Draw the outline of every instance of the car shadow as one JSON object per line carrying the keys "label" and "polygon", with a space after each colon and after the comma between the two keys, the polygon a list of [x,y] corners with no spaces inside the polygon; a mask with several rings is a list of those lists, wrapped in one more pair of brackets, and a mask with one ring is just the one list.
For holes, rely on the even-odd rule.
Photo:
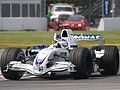
{"label": "car shadow", "polygon": [[120,76],[120,74],[115,75],[111,76],[106,75],[95,74],[91,75],[88,79],[74,79],[69,75],[57,75],[53,77],[49,77],[45,76],[43,77],[37,76],[24,78],[20,79],[20,81],[27,81],[25,80],[30,81],[40,81],[53,80],[93,80],[97,79],[95,80],[104,79],[108,79],[110,77],[116,77]]}

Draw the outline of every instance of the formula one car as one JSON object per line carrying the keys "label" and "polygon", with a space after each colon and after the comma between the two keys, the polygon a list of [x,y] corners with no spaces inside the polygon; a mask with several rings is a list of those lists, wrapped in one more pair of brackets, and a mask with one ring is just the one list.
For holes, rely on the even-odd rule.
{"label": "formula one car", "polygon": [[[50,76],[54,76],[60,73],[64,74],[65,73],[71,76],[72,78],[77,79],[85,79],[89,77],[92,73],[96,72],[100,72],[102,76],[103,75],[116,75],[118,71],[119,67],[119,52],[117,47],[115,46],[105,46],[104,43],[104,39],[99,35],[87,34],[83,34],[77,35],[73,34],[72,30],[70,29],[63,29],[60,35],[55,34],[54,37],[54,42],[52,45],[48,46],[35,46],[28,48],[27,47],[26,54],[25,54],[22,49],[18,48],[9,48],[4,50],[1,57],[1,71],[3,75],[6,79],[15,80],[19,80],[23,75],[26,72],[30,73],[30,74],[42,77],[46,75]],[[99,41],[99,45],[98,46],[94,46],[89,49],[85,47],[77,47],[79,46],[75,43],[79,41]],[[32,64],[28,63],[28,61],[32,61]]]}

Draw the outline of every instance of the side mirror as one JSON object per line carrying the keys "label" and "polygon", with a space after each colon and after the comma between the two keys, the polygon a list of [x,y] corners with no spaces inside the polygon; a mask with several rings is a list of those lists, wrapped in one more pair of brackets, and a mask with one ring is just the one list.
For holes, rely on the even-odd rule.
{"label": "side mirror", "polygon": [[57,34],[55,32],[54,37],[54,41],[58,41],[56,37],[57,37]]}
{"label": "side mirror", "polygon": [[57,41],[55,42],[60,41],[61,37],[59,34],[58,36],[55,32],[54,37],[54,41]]}

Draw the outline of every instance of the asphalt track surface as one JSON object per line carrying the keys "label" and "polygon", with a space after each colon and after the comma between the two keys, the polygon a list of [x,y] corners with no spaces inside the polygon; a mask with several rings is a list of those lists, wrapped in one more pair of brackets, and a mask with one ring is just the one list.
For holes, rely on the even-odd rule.
{"label": "asphalt track surface", "polygon": [[[1,74],[0,77],[0,90],[120,90],[120,70],[118,74],[119,75],[113,76],[102,76],[98,73],[94,73],[91,77],[88,78],[90,79],[74,80],[72,78],[63,76],[57,77],[54,79],[53,80],[49,79],[45,79],[25,74],[22,79],[18,81],[6,80]],[[2,51],[3,50],[0,50],[0,56]]]}

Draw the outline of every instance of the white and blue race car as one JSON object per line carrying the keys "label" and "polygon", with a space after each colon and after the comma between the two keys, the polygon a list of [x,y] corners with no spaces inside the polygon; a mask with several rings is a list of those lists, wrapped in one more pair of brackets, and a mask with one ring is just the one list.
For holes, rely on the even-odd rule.
{"label": "white and blue race car", "polygon": [[[60,73],[64,74],[64,72],[71,76],[72,78],[77,79],[84,79],[89,77],[92,73],[96,72],[100,72],[101,75],[115,75],[118,73],[119,65],[119,51],[117,47],[115,46],[106,46],[105,47],[103,38],[99,35],[95,35],[83,34],[77,35],[73,34],[72,30],[70,29],[63,29],[60,35],[55,34],[54,37],[54,44],[53,44],[49,46],[34,46],[26,49],[26,55],[23,50],[19,48],[8,48],[4,50],[1,56],[1,71],[3,75],[6,79],[14,80],[18,80],[22,77],[25,72],[27,72],[33,75],[44,77],[46,75],[55,77],[54,76],[58,74],[56,73]],[[99,41],[99,45],[98,46],[94,46],[89,49],[85,47],[77,47],[79,46],[75,43],[79,41]],[[28,63],[28,61],[30,61],[33,63]]]}

